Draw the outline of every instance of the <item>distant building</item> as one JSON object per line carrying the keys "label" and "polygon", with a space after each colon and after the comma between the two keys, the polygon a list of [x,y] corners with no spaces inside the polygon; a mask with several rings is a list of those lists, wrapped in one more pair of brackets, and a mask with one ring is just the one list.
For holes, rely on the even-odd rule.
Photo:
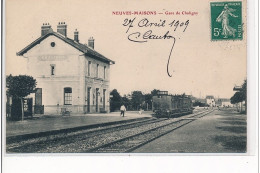
{"label": "distant building", "polygon": [[[67,26],[64,22],[60,22],[57,27],[57,32],[54,32],[49,24],[44,24],[41,28],[41,36],[16,54],[27,59],[27,66],[28,74],[34,77],[37,81],[37,91],[33,96],[35,108],[39,107],[44,105],[44,114],[59,114],[63,110],[76,113],[109,112],[109,96],[110,74],[110,65],[115,63],[115,62],[98,53],[94,48],[94,41],[93,37],[89,38],[88,45],[79,42],[79,32],[75,30],[73,39],[67,38]],[[34,110],[37,114],[37,109]]]}
{"label": "distant building", "polygon": [[208,104],[210,106],[216,106],[216,105],[215,101],[214,96],[210,95],[207,95],[206,98],[206,104]]}
{"label": "distant building", "polygon": [[222,102],[221,99],[217,98],[219,99],[215,99],[215,105],[221,107]]}
{"label": "distant building", "polygon": [[233,107],[233,103],[232,105],[230,99],[224,98],[221,98],[217,99],[217,100],[219,104],[217,104],[221,107]]}

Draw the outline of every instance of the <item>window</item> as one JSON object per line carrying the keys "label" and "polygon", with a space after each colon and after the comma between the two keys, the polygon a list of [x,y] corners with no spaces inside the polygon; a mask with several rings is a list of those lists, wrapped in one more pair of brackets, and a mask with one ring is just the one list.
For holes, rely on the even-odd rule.
{"label": "window", "polygon": [[55,75],[55,64],[51,64],[50,67],[51,65],[51,75]]}
{"label": "window", "polygon": [[88,76],[90,76],[90,71],[91,65],[91,61],[88,61]]}
{"label": "window", "polygon": [[98,79],[99,66],[99,64],[97,64],[96,72],[96,76]]}
{"label": "window", "polygon": [[55,47],[55,42],[51,42],[51,47]]}
{"label": "window", "polygon": [[64,105],[71,105],[72,103],[72,88],[68,87],[66,88],[64,88]]}
{"label": "window", "polygon": [[106,79],[106,66],[104,66],[104,79]]}

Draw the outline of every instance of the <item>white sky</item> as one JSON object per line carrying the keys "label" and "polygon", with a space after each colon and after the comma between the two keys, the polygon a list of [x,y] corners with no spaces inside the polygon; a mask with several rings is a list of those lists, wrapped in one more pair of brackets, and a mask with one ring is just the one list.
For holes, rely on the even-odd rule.
{"label": "white sky", "polygon": [[[192,1],[178,2],[174,0],[170,2],[148,1],[131,1],[132,3],[125,1],[111,3],[114,1],[71,1],[67,0],[52,1],[48,0],[44,1],[26,0],[21,1],[17,0],[7,0],[6,5],[6,73],[15,75],[26,73],[26,59],[15,54],[40,36],[42,23],[50,23],[55,32],[59,21],[64,21],[68,24],[68,29],[67,33],[69,38],[73,38],[73,32],[77,28],[79,32],[79,39],[81,43],[87,43],[88,37],[93,36],[95,40],[95,50],[116,62],[116,64],[111,66],[111,77],[110,86],[111,90],[115,88],[119,91],[121,95],[129,93],[134,90],[140,90],[147,93],[154,89],[168,90],[171,94],[180,93],[192,94],[195,96],[200,96],[211,95],[230,98],[234,93],[233,88],[235,84],[240,85],[246,77],[246,40],[244,36],[243,41],[218,41],[212,42],[210,39],[210,8],[208,0],[203,0],[198,3]],[[126,34],[126,28],[122,25],[125,18],[134,18],[134,16],[118,16],[112,15],[112,11],[141,11],[145,10],[163,12],[163,9],[171,11],[195,11],[199,13],[197,16],[168,16],[164,15],[148,16],[136,16],[136,22],[145,17],[154,22],[164,19],[168,22],[175,20],[185,21],[189,18],[190,22],[185,33],[179,31],[173,32],[171,28],[153,28],[153,32],[159,35],[164,33],[170,29],[170,33],[177,38],[170,66],[170,72],[174,70],[173,77],[168,77],[166,70],[167,61],[172,44],[172,40],[151,40],[146,43],[137,43],[131,42],[126,38],[130,33],[138,31],[144,32],[152,28],[146,28],[141,29],[136,27],[131,28],[128,34]]]}

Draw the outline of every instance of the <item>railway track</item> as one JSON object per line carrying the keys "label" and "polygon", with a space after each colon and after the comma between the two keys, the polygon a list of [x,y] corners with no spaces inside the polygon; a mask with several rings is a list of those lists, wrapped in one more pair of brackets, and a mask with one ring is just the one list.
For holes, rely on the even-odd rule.
{"label": "railway track", "polygon": [[116,153],[114,152],[122,153],[126,153],[131,152],[136,149],[156,139],[173,131],[196,120],[198,118],[200,118],[212,112],[213,111],[209,111],[205,112],[201,112],[191,116],[177,120],[161,126],[159,126],[153,129],[145,131],[141,133],[126,137],[100,146],[98,146],[87,151],[85,152],[109,153]]}
{"label": "railway track", "polygon": [[57,134],[36,138],[29,139],[25,140],[15,141],[15,140],[7,142],[7,146],[6,149],[7,153],[71,153],[108,152],[130,152],[139,147],[159,137],[185,125],[209,113],[208,111],[204,111],[189,115],[188,115],[175,119],[157,119],[153,118],[136,121],[108,126],[70,132]]}
{"label": "railway track", "polygon": [[[162,121],[164,120],[159,120],[152,118],[148,118],[150,119],[145,119],[137,120],[129,122],[112,125],[103,126],[99,126],[95,128],[86,129],[74,131],[75,130],[63,132],[56,134],[37,137],[38,136],[28,138],[24,138],[18,137],[18,139],[14,138],[13,137],[6,142],[7,146],[6,148],[7,152],[36,152],[37,148],[41,148],[46,146],[49,145],[55,145],[55,143],[59,143],[59,141],[65,140],[68,138],[80,138],[80,136],[87,135],[89,137],[97,135],[98,135],[105,132],[103,131],[109,132],[117,129],[124,128],[130,128],[134,125],[140,125],[146,123],[150,123],[158,121]],[[71,142],[72,141],[68,140],[67,143]],[[65,143],[67,142],[63,142],[63,144]]]}

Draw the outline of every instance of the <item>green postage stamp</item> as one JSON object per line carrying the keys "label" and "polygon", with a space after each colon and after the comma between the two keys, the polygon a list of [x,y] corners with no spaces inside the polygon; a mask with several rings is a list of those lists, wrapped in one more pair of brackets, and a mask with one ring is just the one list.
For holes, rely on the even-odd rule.
{"label": "green postage stamp", "polygon": [[242,2],[240,1],[234,1],[232,2],[212,2],[210,3],[211,9],[211,39],[214,40],[242,40],[243,36],[242,23]]}

